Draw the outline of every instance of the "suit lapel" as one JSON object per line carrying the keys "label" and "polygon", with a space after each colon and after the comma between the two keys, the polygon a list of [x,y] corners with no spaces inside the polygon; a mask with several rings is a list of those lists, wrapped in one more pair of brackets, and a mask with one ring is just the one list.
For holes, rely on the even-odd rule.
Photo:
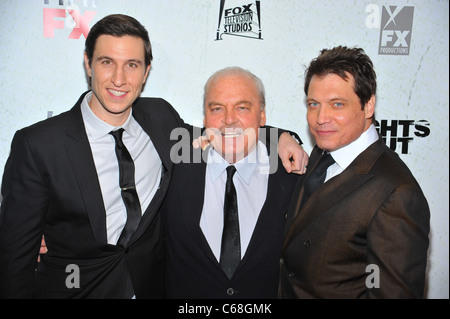
{"label": "suit lapel", "polygon": [[[195,185],[195,189],[187,194],[186,193],[185,185],[179,185],[182,187],[178,187],[180,201],[182,201],[180,207],[182,207],[181,216],[186,226],[187,233],[193,238],[194,242],[198,245],[200,250],[217,266],[221,269],[219,264],[200,226],[200,221],[203,209],[205,188],[205,181],[207,164],[206,164],[209,147],[203,152],[199,149],[193,149],[191,146],[191,152],[199,153],[204,156],[200,163],[195,163],[181,164],[176,168],[182,170],[181,174],[187,174],[192,185]],[[197,156],[193,158],[200,158]]]}
{"label": "suit lapel", "polygon": [[[141,108],[133,108],[133,116],[140,126],[148,135],[153,143],[162,163],[162,174],[160,179],[160,183],[157,190],[145,212],[143,213],[142,218],[136,231],[131,238],[129,245],[136,241],[145,231],[151,223],[158,212],[165,194],[169,186],[173,164],[170,159],[170,146],[169,135],[165,136],[164,131],[161,126],[163,125],[157,116],[151,116],[148,112],[144,112]],[[151,108],[151,105],[146,105],[146,107]]]}
{"label": "suit lapel", "polygon": [[[304,203],[302,203],[303,191],[303,183],[297,188],[294,194],[300,194],[295,204],[290,208],[289,215],[294,216],[292,223],[287,233],[283,249],[287,247],[291,240],[300,232],[314,220],[322,214],[337,204],[348,195],[360,187],[374,176],[369,173],[374,164],[384,150],[381,138],[363,152],[340,174],[329,180]],[[318,160],[315,154],[315,165]],[[305,180],[308,178],[305,175]]]}
{"label": "suit lapel", "polygon": [[153,116],[148,112],[150,111],[145,112],[146,109],[151,110],[151,105],[147,105],[143,106],[140,103],[139,107],[133,107],[133,116],[139,124],[143,130],[147,133],[155,147],[162,162],[166,169],[170,170],[173,164],[170,158],[170,145],[169,134],[165,135],[165,131],[163,128],[164,123],[162,123],[157,115]]}
{"label": "suit lapel", "polygon": [[242,265],[249,259],[253,253],[263,241],[272,227],[277,223],[275,219],[280,218],[280,210],[284,207],[283,203],[285,203],[289,200],[288,195],[290,193],[288,189],[290,181],[287,179],[290,177],[287,172],[280,171],[284,169],[280,160],[278,168],[275,173],[269,175],[267,194],[265,202],[262,208],[246,252],[241,262]]}
{"label": "suit lapel", "polygon": [[85,130],[82,118],[80,106],[85,94],[83,94],[80,99],[72,110],[68,112],[67,125],[67,138],[65,144],[66,150],[76,178],[81,195],[82,195],[94,235],[98,243],[107,244],[106,223],[106,214],[97,173],[88,139]]}
{"label": "suit lapel", "polygon": [[288,200],[287,196],[289,192],[286,188],[289,187],[289,174],[285,170],[280,159],[279,159],[277,150],[278,144],[278,134],[270,134],[274,132],[269,130],[269,135],[266,129],[260,129],[259,139],[266,147],[269,156],[270,168],[270,173],[268,181],[268,187],[265,201],[260,213],[247,249],[237,270],[250,258],[253,253],[263,241],[272,226],[276,224],[276,219],[279,218],[280,210],[283,209],[283,204]]}
{"label": "suit lapel", "polygon": [[316,147],[312,151],[309,160],[308,169],[301,180],[297,184],[294,190],[293,195],[291,202],[291,206],[289,210],[291,213],[288,214],[288,222],[289,224],[298,212],[303,201],[304,191],[304,182],[308,179],[310,175],[317,165],[321,155],[323,151]]}

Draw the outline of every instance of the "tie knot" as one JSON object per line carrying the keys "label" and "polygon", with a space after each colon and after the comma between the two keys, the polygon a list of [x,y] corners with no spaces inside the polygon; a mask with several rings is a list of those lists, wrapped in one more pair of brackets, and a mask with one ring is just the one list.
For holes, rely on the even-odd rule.
{"label": "tie knot", "polygon": [[226,170],[227,170],[227,179],[231,179],[234,175],[236,171],[236,170],[235,166],[231,165],[229,166],[228,166]]}
{"label": "tie knot", "polygon": [[335,161],[331,155],[329,154],[331,153],[324,153],[321,158],[319,162],[318,167],[327,168],[333,164],[335,163]]}
{"label": "tie knot", "polygon": [[122,137],[124,130],[123,128],[118,128],[120,129],[114,130],[108,133],[111,134],[113,136],[116,141],[116,143],[119,139],[121,142],[122,138]]}
{"label": "tie knot", "polygon": [[335,162],[332,156],[328,153],[324,153],[320,158],[319,162],[313,170],[308,178],[305,182],[304,191],[303,202],[306,202],[313,192],[321,186],[324,182],[326,178],[326,172],[329,166],[330,166]]}

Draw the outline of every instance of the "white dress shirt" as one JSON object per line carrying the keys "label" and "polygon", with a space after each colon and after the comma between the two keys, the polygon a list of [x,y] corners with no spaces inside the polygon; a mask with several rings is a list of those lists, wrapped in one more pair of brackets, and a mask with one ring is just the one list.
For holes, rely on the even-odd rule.
{"label": "white dress shirt", "polygon": [[338,175],[344,171],[354,160],[354,159],[371,145],[379,139],[379,136],[373,123],[366,131],[362,133],[360,137],[351,143],[337,150],[329,153],[336,162],[328,168],[326,177],[325,182],[331,178]]}
{"label": "white dress shirt", "polygon": [[209,151],[205,179],[204,202],[202,213],[200,221],[200,226],[218,262],[220,259],[221,241],[222,237],[224,216],[223,208],[224,204],[225,187],[227,176],[226,168],[230,165],[234,165],[237,170],[233,177],[233,181],[235,186],[238,202],[238,209],[241,249],[241,258],[243,257],[250,241],[261,210],[266,199],[268,185],[269,169],[268,170],[269,161],[267,149],[263,143],[259,141],[256,149],[245,158],[234,164],[228,164],[212,147]]}
{"label": "white dress shirt", "polygon": [[88,104],[92,96],[92,92],[89,92],[85,97],[81,105],[81,111],[87,135],[92,152],[100,186],[106,213],[107,240],[109,244],[116,245],[120,235],[125,225],[127,217],[126,207],[123,202],[119,185],[119,170],[118,163],[115,151],[115,142],[113,137],[108,133],[121,127],[125,130],[123,134],[123,142],[134,161],[135,167],[135,183],[143,214],[150,203],[159,186],[161,175],[162,163],[158,154],[150,138],[132,116],[131,112],[125,123],[119,127],[115,127],[101,120],[93,113]]}

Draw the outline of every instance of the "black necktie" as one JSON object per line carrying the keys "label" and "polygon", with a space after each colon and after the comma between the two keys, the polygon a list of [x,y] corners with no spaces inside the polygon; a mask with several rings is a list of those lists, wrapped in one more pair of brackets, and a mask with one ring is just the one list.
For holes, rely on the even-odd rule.
{"label": "black necktie", "polygon": [[304,191],[304,203],[309,198],[311,194],[323,184],[325,179],[328,167],[332,165],[335,161],[329,153],[324,153],[321,157],[317,165],[314,170],[309,177],[305,182]]}
{"label": "black necktie", "polygon": [[227,178],[224,205],[224,224],[222,238],[220,260],[220,264],[230,280],[241,259],[240,242],[239,220],[238,215],[237,197],[235,187],[233,183],[233,176],[236,171],[235,166],[227,166]]}
{"label": "black necktie", "polygon": [[121,190],[121,195],[127,210],[127,218],[125,226],[120,236],[117,244],[126,247],[132,235],[138,227],[141,217],[141,207],[135,185],[135,170],[134,163],[129,152],[122,141],[123,128],[110,132],[110,134],[115,138],[115,150],[119,165],[119,183]]}

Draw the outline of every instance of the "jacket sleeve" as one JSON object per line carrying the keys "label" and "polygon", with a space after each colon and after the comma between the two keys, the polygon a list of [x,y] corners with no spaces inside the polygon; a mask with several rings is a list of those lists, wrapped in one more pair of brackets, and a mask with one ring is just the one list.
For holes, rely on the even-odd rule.
{"label": "jacket sleeve", "polygon": [[1,189],[2,199],[0,217],[0,298],[31,298],[34,274],[48,205],[48,190],[45,177],[39,164],[33,155],[24,132],[19,130],[13,138],[10,155],[5,166]]}
{"label": "jacket sleeve", "polygon": [[430,214],[427,202],[420,188],[415,184],[405,184],[396,188],[386,199],[379,208],[377,213],[369,226],[368,237],[368,250],[367,254],[369,269],[365,269],[367,273],[366,286],[370,287],[367,291],[367,298],[423,298],[425,283],[427,260],[427,254],[429,242],[428,235],[430,227],[429,222]]}

